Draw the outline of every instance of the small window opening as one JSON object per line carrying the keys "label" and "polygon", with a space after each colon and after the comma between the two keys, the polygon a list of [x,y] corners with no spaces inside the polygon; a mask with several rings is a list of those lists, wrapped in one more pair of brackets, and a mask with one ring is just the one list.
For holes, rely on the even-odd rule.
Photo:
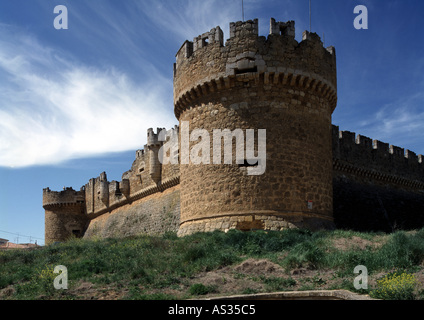
{"label": "small window opening", "polygon": [[236,75],[240,74],[251,73],[256,73],[258,71],[256,66],[252,68],[242,69],[235,69],[235,73]]}
{"label": "small window opening", "polygon": [[204,47],[208,45],[208,38],[203,38],[202,41],[202,47]]}
{"label": "small window opening", "polygon": [[286,35],[287,33],[287,26],[280,26],[280,35]]}

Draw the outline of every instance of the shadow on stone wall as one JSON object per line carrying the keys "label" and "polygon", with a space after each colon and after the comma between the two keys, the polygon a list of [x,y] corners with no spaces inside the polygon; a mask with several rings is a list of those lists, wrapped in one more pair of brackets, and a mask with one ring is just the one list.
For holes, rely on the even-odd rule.
{"label": "shadow on stone wall", "polygon": [[364,232],[378,232],[378,231],[390,233],[399,230],[409,230],[420,229],[424,227],[424,194],[408,192],[401,189],[396,189],[392,186],[388,186],[368,184],[361,184],[350,179],[344,178],[335,178],[333,182],[334,204],[334,216],[336,228],[341,229],[346,229]]}

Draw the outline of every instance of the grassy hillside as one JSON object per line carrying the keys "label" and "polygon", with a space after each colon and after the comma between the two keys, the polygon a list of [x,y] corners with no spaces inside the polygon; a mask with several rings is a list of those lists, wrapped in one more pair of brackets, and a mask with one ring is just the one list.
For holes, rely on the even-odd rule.
{"label": "grassy hillside", "polygon": [[[424,260],[424,229],[413,232],[399,231],[389,235],[338,231],[312,232],[301,230],[289,230],[282,232],[242,232],[233,230],[227,233],[220,232],[198,234],[178,239],[175,234],[152,237],[143,236],[125,239],[87,240],[73,239],[68,242],[32,250],[0,251],[0,299],[183,299],[212,296],[298,290],[343,289],[387,299],[423,299]],[[355,290],[354,285],[354,268],[359,265],[367,266],[369,276],[368,289]],[[68,268],[68,290],[54,290],[53,281],[59,275],[52,272],[57,264]],[[392,278],[376,281],[391,273]]]}

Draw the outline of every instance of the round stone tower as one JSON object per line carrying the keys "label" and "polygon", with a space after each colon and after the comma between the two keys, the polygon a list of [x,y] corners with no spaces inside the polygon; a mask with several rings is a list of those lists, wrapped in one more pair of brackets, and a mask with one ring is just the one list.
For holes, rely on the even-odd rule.
{"label": "round stone tower", "polygon": [[[193,42],[186,41],[177,53],[174,68],[174,112],[180,123],[180,142],[181,221],[179,235],[184,235],[200,231],[223,230],[234,228],[245,230],[259,229],[276,230],[292,227],[315,229],[332,227],[332,132],[331,117],[337,103],[336,55],[334,47],[324,48],[318,35],[305,31],[301,43],[295,40],[294,22],[277,22],[271,18],[269,37],[258,36],[258,19],[242,22],[230,23],[230,37],[225,44],[222,30],[218,27],[195,38]],[[224,147],[229,144],[220,132],[228,132],[233,138],[230,150]],[[253,154],[249,146],[253,136],[255,144]],[[236,153],[245,150],[243,162]],[[224,160],[231,149],[231,161]],[[266,156],[258,156],[264,149]],[[222,150],[222,157],[215,155]]]}
{"label": "round stone tower", "polygon": [[87,227],[88,221],[87,215],[85,213],[85,190],[76,191],[71,188],[66,188],[60,192],[56,192],[52,191],[48,188],[43,190],[43,207],[45,210],[45,244],[48,245],[56,242],[67,241],[71,236],[82,237]]}

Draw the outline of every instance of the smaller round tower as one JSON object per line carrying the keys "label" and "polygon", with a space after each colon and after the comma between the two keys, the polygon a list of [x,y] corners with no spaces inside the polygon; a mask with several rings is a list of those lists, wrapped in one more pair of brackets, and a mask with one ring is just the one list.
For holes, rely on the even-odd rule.
{"label": "smaller round tower", "polygon": [[64,188],[64,190],[60,192],[54,192],[47,188],[43,190],[43,207],[45,210],[45,244],[48,245],[57,242],[64,241],[73,236],[79,237],[83,236],[88,224],[88,219],[85,213],[85,190],[76,191],[71,188]]}

